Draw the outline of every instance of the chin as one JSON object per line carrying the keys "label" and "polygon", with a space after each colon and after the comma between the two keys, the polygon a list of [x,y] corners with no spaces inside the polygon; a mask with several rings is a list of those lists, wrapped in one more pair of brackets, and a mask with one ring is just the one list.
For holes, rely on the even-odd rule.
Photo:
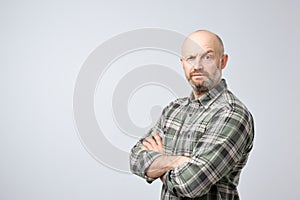
{"label": "chin", "polygon": [[199,87],[203,86],[204,84],[205,86],[205,81],[201,80],[198,80],[194,81],[196,80],[191,80],[191,82],[194,86]]}

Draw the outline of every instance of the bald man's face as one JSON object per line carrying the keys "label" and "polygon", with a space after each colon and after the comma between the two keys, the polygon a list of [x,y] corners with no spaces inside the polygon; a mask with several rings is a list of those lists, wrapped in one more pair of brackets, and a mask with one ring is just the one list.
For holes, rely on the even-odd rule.
{"label": "bald man's face", "polygon": [[199,33],[194,33],[184,42],[182,50],[182,57],[181,62],[187,79],[192,86],[194,91],[202,93],[207,91],[211,89],[219,83],[221,79],[222,75],[222,70],[225,66],[227,61],[227,55],[224,56],[219,41],[214,34],[205,32]]}

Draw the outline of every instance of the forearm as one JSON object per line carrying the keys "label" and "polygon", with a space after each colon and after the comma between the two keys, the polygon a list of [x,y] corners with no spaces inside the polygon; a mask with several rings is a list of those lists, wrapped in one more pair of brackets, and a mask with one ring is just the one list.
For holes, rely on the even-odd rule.
{"label": "forearm", "polygon": [[149,167],[154,161],[154,160],[162,155],[161,153],[153,151],[150,151],[142,150],[140,146],[142,145],[139,143],[131,150],[130,159],[130,168],[131,172],[143,178],[148,178],[144,175],[146,175],[147,169],[149,169]]}
{"label": "forearm", "polygon": [[146,174],[149,178],[157,178],[162,176],[168,171],[177,167],[178,167],[184,163],[189,161],[189,158],[184,156],[172,156],[162,155],[157,158],[152,162],[147,171]]}
{"label": "forearm", "polygon": [[166,172],[179,166],[186,162],[188,162],[190,158],[185,156],[171,156],[163,155],[164,150],[162,140],[158,133],[153,133],[152,136],[147,137],[139,141],[132,149],[130,159],[130,168],[133,173],[140,176],[144,178],[149,182],[151,182],[155,179],[163,176]]}

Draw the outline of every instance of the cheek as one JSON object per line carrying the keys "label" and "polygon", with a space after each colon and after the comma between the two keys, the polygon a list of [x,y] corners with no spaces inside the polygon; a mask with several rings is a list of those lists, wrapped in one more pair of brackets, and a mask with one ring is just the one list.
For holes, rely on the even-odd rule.
{"label": "cheek", "polygon": [[220,63],[213,63],[210,65],[206,66],[206,68],[203,68],[209,73],[213,73],[220,69],[220,65],[221,67]]}
{"label": "cheek", "polygon": [[187,64],[183,64],[183,69],[185,73],[186,74],[190,74],[191,70],[192,72],[193,67]]}

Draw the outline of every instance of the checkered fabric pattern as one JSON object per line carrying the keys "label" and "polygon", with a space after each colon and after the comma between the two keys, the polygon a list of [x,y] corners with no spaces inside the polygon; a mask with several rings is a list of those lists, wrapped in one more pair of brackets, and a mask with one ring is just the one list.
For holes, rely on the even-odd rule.
{"label": "checkered fabric pattern", "polygon": [[130,168],[133,173],[145,179],[150,183],[155,180],[149,178],[145,175],[147,170],[153,161],[162,154],[158,152],[152,151],[141,150],[142,140],[156,131],[162,138],[164,149],[164,155],[182,155],[191,157],[190,161],[182,165],[167,172],[164,176],[165,184],[162,186],[161,199],[168,200],[190,199],[209,200],[235,200],[239,199],[237,188],[241,171],[245,165],[250,152],[253,146],[254,130],[253,119],[251,114],[241,101],[229,91],[225,80],[223,79],[219,84],[204,95],[200,99],[195,99],[193,94],[189,97],[177,99],[169,104],[164,110],[160,118],[154,127],[132,148],[130,156]]}

